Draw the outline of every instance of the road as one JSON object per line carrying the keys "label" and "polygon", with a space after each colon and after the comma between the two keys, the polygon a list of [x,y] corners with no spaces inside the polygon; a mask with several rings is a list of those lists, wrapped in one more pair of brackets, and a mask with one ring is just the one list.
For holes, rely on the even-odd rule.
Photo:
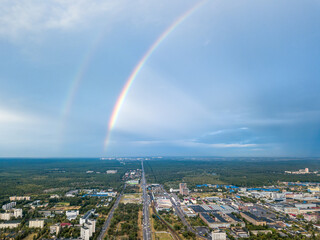
{"label": "road", "polygon": [[143,192],[143,239],[146,240],[152,240],[152,236],[150,226],[150,222],[149,215],[150,217],[149,211],[150,199],[146,189],[145,171],[144,170],[143,160],[141,161],[142,169],[142,174],[141,185]]}
{"label": "road", "polygon": [[[173,192],[170,197],[170,200],[175,211],[175,212],[181,220],[185,227],[186,226],[188,230],[194,233],[199,237],[203,239],[209,239],[211,238],[207,238],[201,235],[200,232],[199,232],[194,229],[193,228],[186,219],[184,214],[180,206],[180,204],[175,204],[179,202],[178,198]],[[162,185],[161,186],[162,191],[169,195],[166,191]]]}
{"label": "road", "polygon": [[124,191],[126,187],[126,183],[122,191],[117,198],[107,218],[97,239],[100,240],[102,240],[111,222],[111,220],[113,216],[115,210],[118,206]]}

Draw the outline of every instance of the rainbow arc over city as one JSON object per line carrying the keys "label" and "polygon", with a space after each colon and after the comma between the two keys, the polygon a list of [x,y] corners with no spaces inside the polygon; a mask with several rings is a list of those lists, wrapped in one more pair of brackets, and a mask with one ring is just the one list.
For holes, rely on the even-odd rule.
{"label": "rainbow arc over city", "polygon": [[114,106],[109,122],[106,137],[104,143],[104,148],[106,151],[109,144],[112,130],[114,127],[120,112],[122,106],[131,87],[134,81],[137,77],[140,72],[147,61],[163,41],[184,21],[193,14],[193,13],[207,2],[207,0],[204,0],[199,2],[189,9],[175,20],[156,40],[150,47],[136,65],[126,81],[126,82]]}

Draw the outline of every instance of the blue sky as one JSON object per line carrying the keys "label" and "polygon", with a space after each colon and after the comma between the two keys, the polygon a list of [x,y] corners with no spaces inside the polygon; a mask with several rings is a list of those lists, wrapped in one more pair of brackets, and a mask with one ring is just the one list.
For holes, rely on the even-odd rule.
{"label": "blue sky", "polygon": [[[164,1],[142,0],[135,1],[121,0],[113,1],[103,0],[47,0],[4,0],[0,5],[0,157],[80,157],[170,155],[215,156],[302,156],[311,157],[320,155],[320,67],[320,1],[239,1],[209,0],[176,28],[155,50],[136,78],[125,100],[111,134],[110,142],[106,150],[103,145],[112,111],[123,86],[135,66],[153,43],[177,18],[198,2],[191,0]],[[77,79],[81,81],[77,87],[72,86]]]}

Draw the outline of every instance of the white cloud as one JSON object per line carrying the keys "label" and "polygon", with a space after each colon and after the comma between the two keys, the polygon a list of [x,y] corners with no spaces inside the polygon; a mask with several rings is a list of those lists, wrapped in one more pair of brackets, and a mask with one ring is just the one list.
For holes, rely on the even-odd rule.
{"label": "white cloud", "polygon": [[259,145],[255,144],[250,144],[234,143],[228,144],[224,143],[221,143],[217,144],[211,144],[209,145],[215,148],[241,148],[256,147]]}
{"label": "white cloud", "polygon": [[239,143],[214,143],[216,144],[209,143],[205,143],[199,142],[192,140],[182,140],[180,141],[176,141],[176,144],[187,147],[208,148],[250,148],[260,146],[257,144]]}
{"label": "white cloud", "polygon": [[[181,6],[187,5],[186,8],[188,8],[188,3],[181,1],[174,3],[167,1],[150,1],[140,0],[136,1],[120,0],[112,1],[114,0],[2,0],[0,3],[0,36],[5,38],[17,40],[23,36],[30,37],[35,34],[42,33],[49,30],[81,30],[94,27],[100,24],[104,26],[109,26],[114,25],[118,27],[119,21],[130,22],[133,27],[148,24],[155,24],[171,22],[177,15],[181,14]],[[164,18],[163,12],[167,13]],[[170,3],[170,8],[167,7]],[[169,16],[172,15],[173,19]],[[178,4],[185,3],[182,5]]]}
{"label": "white cloud", "polygon": [[193,140],[141,140],[139,141],[132,141],[132,143],[140,145],[164,145],[168,144],[172,145],[188,147],[207,148],[250,148],[263,147],[259,144],[237,143],[218,143],[214,144],[197,142]]}
{"label": "white cloud", "polygon": [[0,109],[0,123],[9,123],[24,122],[29,120],[29,118],[20,114],[9,111],[5,109]]}
{"label": "white cloud", "polygon": [[48,0],[44,1],[40,0],[5,0],[0,2],[0,35],[11,38],[15,38],[25,33],[32,33],[55,29],[63,30],[72,28],[76,26],[79,28],[81,25],[85,25],[91,18],[104,13],[109,12],[111,13],[116,8],[118,1],[98,1],[76,0]]}

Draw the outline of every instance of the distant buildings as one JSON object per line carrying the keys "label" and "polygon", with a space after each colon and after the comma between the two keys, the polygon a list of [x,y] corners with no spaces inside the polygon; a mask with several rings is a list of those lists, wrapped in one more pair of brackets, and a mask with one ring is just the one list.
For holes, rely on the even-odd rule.
{"label": "distant buildings", "polygon": [[179,193],[182,195],[188,195],[189,193],[189,189],[188,191],[187,184],[185,183],[180,183],[179,186]]}
{"label": "distant buildings", "polygon": [[9,210],[15,207],[16,206],[16,202],[11,202],[9,203],[8,203],[2,206],[2,209],[5,210]]}
{"label": "distant buildings", "polygon": [[51,194],[50,199],[53,199],[58,198],[56,199],[60,198],[60,196],[56,194],[53,195],[52,196]]}
{"label": "distant buildings", "polygon": [[76,219],[79,214],[79,210],[69,210],[71,211],[66,211],[66,216],[69,221]]}
{"label": "distant buildings", "polygon": [[180,189],[176,189],[170,188],[170,192],[172,193],[176,192],[180,192]]}
{"label": "distant buildings", "polygon": [[107,170],[106,173],[109,174],[116,174],[117,172],[117,170]]}
{"label": "distant buildings", "polygon": [[139,184],[139,180],[129,180],[125,182],[128,184],[131,185],[138,185]]}
{"label": "distant buildings", "polygon": [[12,210],[7,210],[7,212],[5,213],[0,213],[0,220],[9,220],[14,217],[15,218],[21,218],[23,216],[23,212],[22,209],[10,209]]}
{"label": "distant buildings", "polygon": [[305,174],[318,173],[318,171],[312,172],[309,171],[309,168],[303,168],[305,169],[301,169],[297,171],[285,171],[285,173],[290,174]]}
{"label": "distant buildings", "polygon": [[106,192],[102,191],[100,192],[95,192],[87,194],[84,194],[83,197],[88,197],[86,196],[91,197],[116,197],[117,193],[117,192],[110,191]]}
{"label": "distant buildings", "polygon": [[78,194],[79,190],[70,190],[72,191],[68,191],[65,195],[65,197],[75,197],[76,194]]}
{"label": "distant buildings", "polygon": [[43,228],[44,226],[44,220],[40,219],[32,219],[34,220],[29,220],[29,228]]}
{"label": "distant buildings", "polygon": [[317,187],[310,187],[309,186],[308,191],[312,193],[316,193],[320,192],[320,186],[315,186]]}
{"label": "distant buildings", "polygon": [[12,196],[8,198],[11,200],[9,201],[19,201],[26,200],[30,200],[30,196]]}

